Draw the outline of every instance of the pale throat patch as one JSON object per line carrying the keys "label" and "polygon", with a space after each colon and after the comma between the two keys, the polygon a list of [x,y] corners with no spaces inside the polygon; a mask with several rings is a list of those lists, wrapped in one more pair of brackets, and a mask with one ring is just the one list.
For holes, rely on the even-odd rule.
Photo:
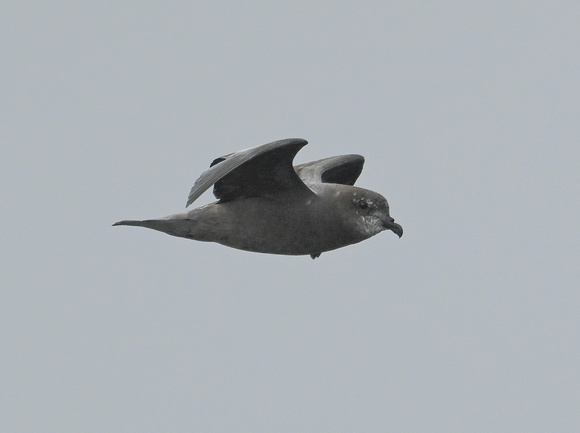
{"label": "pale throat patch", "polygon": [[376,235],[386,229],[379,218],[372,216],[360,216],[358,225],[361,229],[366,235],[371,236]]}

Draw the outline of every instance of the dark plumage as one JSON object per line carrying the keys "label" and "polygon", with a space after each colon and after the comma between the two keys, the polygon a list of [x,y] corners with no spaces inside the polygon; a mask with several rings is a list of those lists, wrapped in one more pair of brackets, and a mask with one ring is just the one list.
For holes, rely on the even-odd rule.
{"label": "dark plumage", "polygon": [[293,167],[292,162],[296,154],[308,142],[302,139],[285,139],[231,154],[215,159],[208,170],[199,177],[190,191],[186,208],[213,184],[213,192],[218,201],[189,211],[162,218],[139,221],[125,220],[114,224],[146,227],[172,235],[195,240],[217,242],[230,247],[256,252],[292,255],[310,255],[314,259],[324,252],[362,241],[384,230],[391,230],[401,238],[404,229],[390,217],[388,201],[378,193],[353,186],[363,168],[364,158],[359,155],[336,156]]}

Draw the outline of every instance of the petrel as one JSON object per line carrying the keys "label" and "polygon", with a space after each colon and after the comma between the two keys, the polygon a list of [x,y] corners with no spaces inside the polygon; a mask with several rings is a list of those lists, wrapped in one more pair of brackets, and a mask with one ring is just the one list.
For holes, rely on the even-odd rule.
{"label": "petrel", "polygon": [[335,156],[295,166],[293,160],[298,151],[308,143],[303,139],[285,139],[234,153],[215,159],[207,170],[195,182],[189,194],[186,208],[211,186],[217,201],[192,210],[156,219],[119,221],[112,225],[140,226],[164,232],[171,235],[201,241],[215,242],[238,249],[254,252],[289,255],[310,255],[313,259],[325,252],[363,241],[385,230],[391,230],[401,238],[404,229],[389,215],[389,204],[383,196],[375,192],[353,186],[363,169],[364,157],[356,154]]}

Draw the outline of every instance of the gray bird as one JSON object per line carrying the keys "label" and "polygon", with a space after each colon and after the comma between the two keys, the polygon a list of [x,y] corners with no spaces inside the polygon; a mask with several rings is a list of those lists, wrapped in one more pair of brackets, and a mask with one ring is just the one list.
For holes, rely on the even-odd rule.
{"label": "gray bird", "polygon": [[130,220],[120,221],[112,225],[140,226],[164,232],[171,235],[195,240],[214,242],[238,249],[255,252],[290,255],[309,255],[314,259],[324,252],[360,242],[388,229],[401,237],[404,229],[390,217],[388,202],[383,196],[375,192],[353,186],[362,171],[364,159],[361,155],[342,155],[293,166],[293,158],[308,141],[301,139],[285,139],[231,154],[215,159],[210,166],[196,181],[189,194],[186,208],[211,186],[218,201],[195,209],[161,218],[140,221]]}

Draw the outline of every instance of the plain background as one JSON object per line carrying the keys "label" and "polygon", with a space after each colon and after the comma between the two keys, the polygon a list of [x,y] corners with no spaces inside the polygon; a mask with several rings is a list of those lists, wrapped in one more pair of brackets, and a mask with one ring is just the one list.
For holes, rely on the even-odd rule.
{"label": "plain background", "polygon": [[[531,1],[444,1],[337,1],[254,2],[3,1],[0,7],[0,107],[1,169],[0,432],[368,432],[580,432],[580,301],[579,286],[580,144],[580,8],[577,1]],[[310,140],[296,158],[296,164],[343,153],[361,153],[368,159],[358,184],[388,197],[392,214],[405,230],[402,240],[389,232],[315,259],[246,253],[217,245],[177,239],[151,230],[110,226],[119,219],[158,217],[181,211],[192,183],[215,157],[289,136]],[[195,205],[213,200],[208,192]]]}

